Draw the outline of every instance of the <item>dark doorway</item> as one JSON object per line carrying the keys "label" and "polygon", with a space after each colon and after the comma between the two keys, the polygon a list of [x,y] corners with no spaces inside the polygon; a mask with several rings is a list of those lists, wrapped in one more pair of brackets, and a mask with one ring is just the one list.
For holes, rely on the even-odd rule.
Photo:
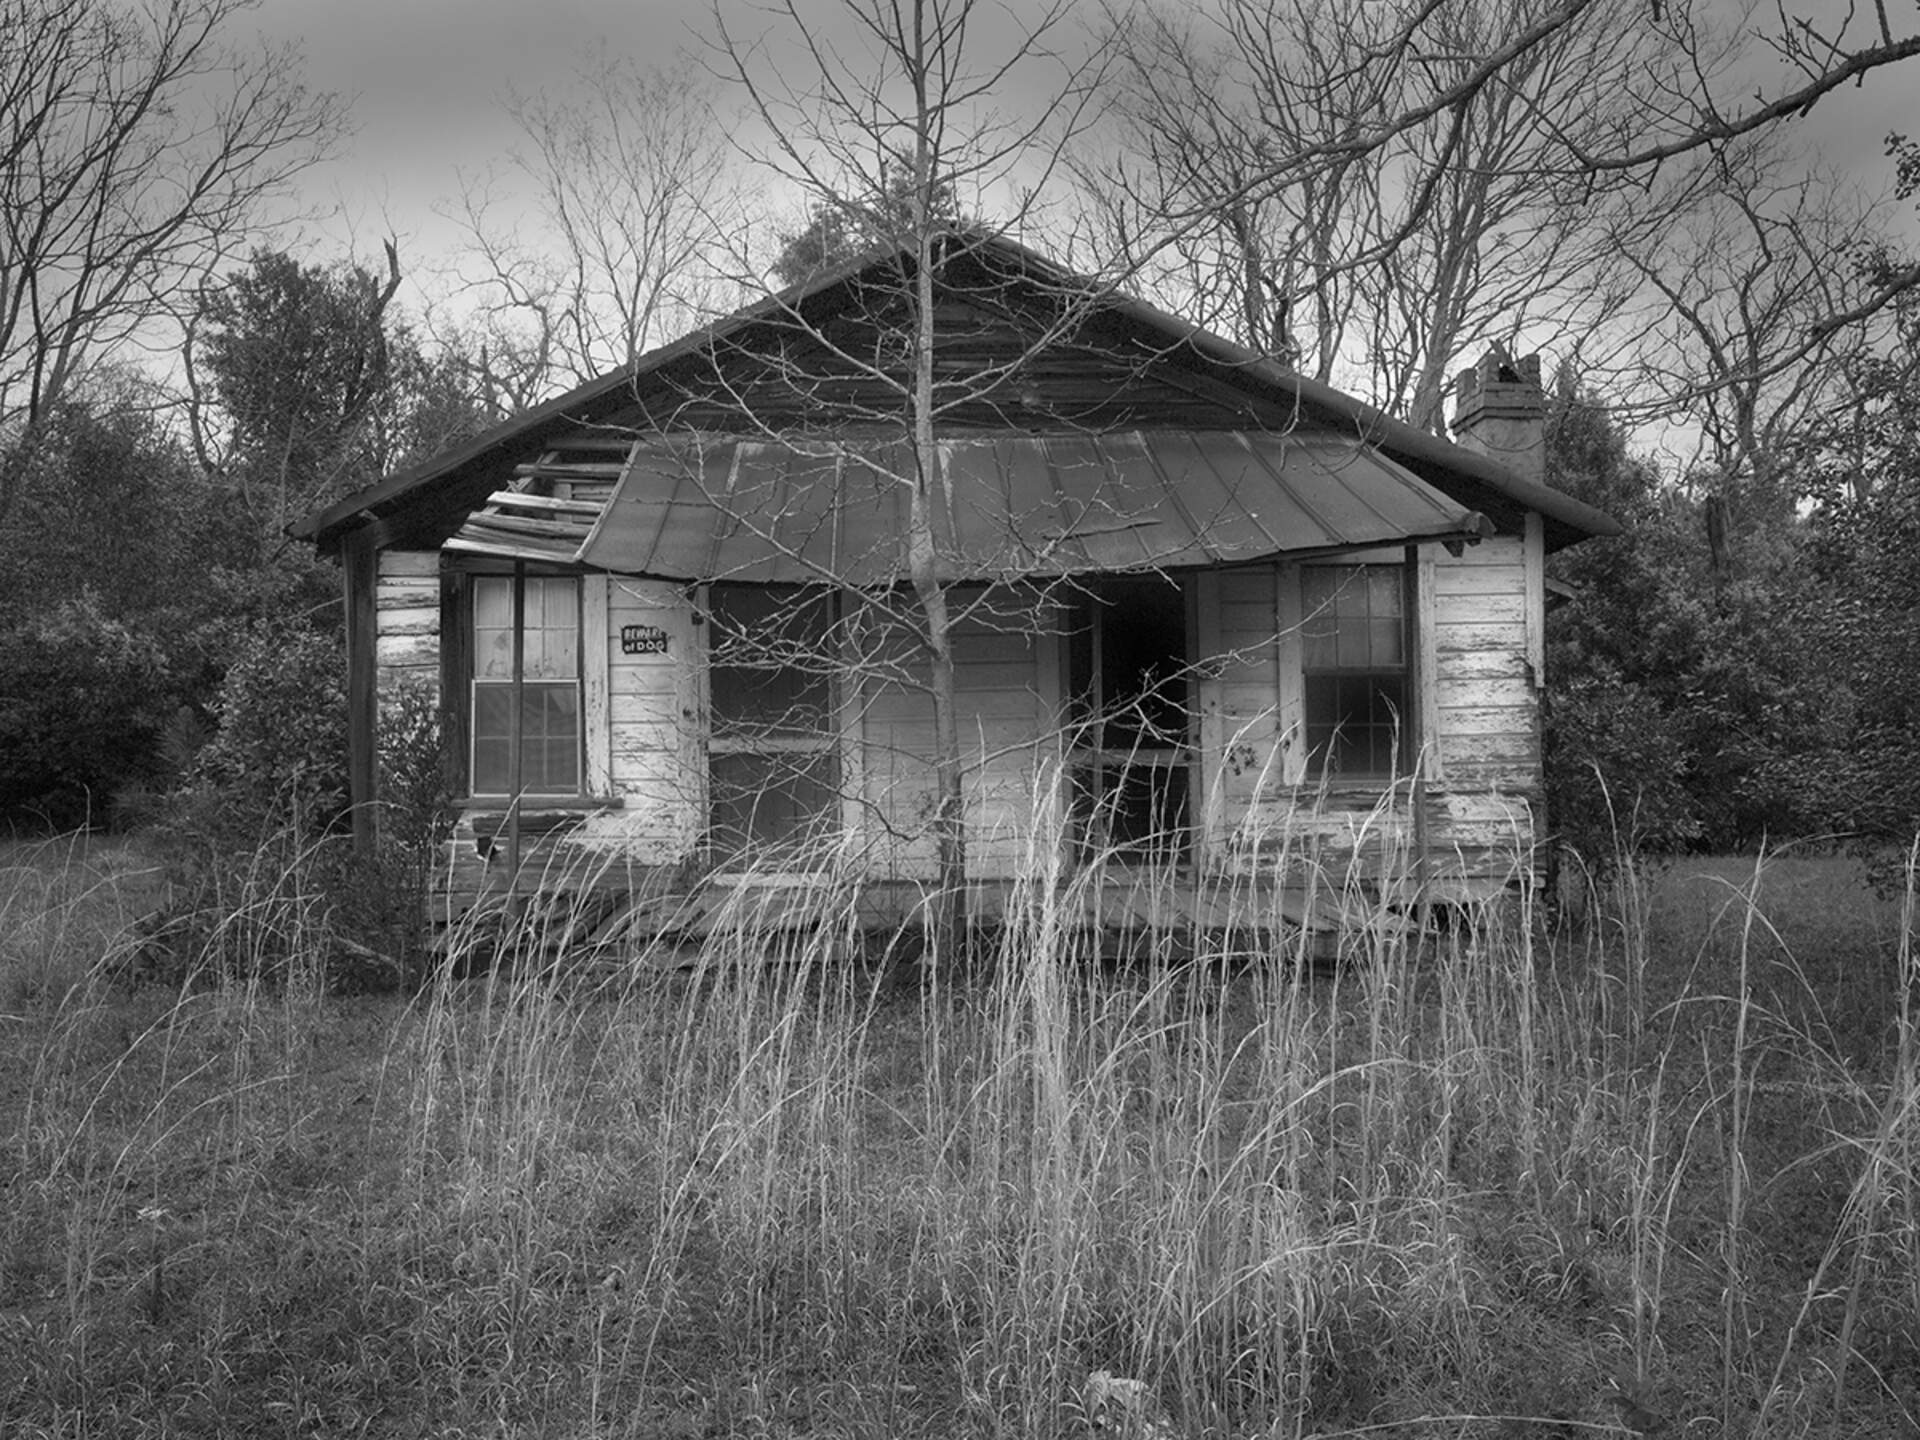
{"label": "dark doorway", "polygon": [[1188,854],[1192,750],[1188,653],[1189,620],[1185,594],[1179,581],[1160,576],[1089,581],[1072,606],[1068,683],[1075,846],[1083,861],[1103,854],[1131,860],[1183,861]]}

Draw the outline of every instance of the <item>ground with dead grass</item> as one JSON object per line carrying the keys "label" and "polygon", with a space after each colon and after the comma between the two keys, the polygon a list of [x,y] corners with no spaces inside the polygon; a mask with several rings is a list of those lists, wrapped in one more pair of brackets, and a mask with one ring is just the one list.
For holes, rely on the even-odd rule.
{"label": "ground with dead grass", "polygon": [[1305,966],[1269,933],[1218,965],[1088,962],[1039,896],[982,957],[902,974],[849,959],[833,925],[769,964],[766,936],[719,934],[691,968],[531,961],[406,997],[336,998],[297,965],[178,989],[125,983],[129,925],[155,904],[155,879],[136,844],[72,841],[0,857],[0,1433],[29,1435],[1043,1436],[1085,1434],[1088,1376],[1133,1378],[1172,1432],[1200,1437],[1910,1434],[1920,1413],[1920,1257],[1910,921],[1836,856],[1633,868],[1596,900],[1590,926],[1548,938],[1530,919],[1410,944],[1399,925],[1355,926],[1337,966]]}

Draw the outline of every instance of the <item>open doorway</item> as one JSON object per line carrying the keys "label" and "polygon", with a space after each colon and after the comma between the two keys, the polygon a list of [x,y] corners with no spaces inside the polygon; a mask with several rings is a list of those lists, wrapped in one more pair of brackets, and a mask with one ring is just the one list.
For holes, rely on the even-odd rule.
{"label": "open doorway", "polygon": [[1189,857],[1193,746],[1189,667],[1190,620],[1185,589],[1176,578],[1153,576],[1103,578],[1085,582],[1071,609],[1068,652],[1068,684],[1075,857],[1083,861],[1100,857],[1179,863]]}

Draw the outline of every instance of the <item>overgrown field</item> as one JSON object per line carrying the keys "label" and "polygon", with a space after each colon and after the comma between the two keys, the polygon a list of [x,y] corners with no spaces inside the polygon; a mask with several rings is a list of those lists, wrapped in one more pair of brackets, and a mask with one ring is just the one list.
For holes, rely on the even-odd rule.
{"label": "overgrown field", "polygon": [[985,955],[904,969],[850,957],[838,924],[797,945],[743,932],[714,939],[693,967],[519,963],[403,998],[332,998],[297,957],[325,949],[326,917],[301,906],[298,877],[277,876],[233,933],[273,933],[295,959],[265,980],[242,965],[187,987],[128,983],[126,923],[155,903],[137,848],[77,842],[0,852],[0,1432],[36,1435],[1051,1436],[1087,1433],[1081,1401],[1093,1371],[1143,1380],[1172,1433],[1190,1436],[1902,1435],[1920,1425],[1920,1119],[1916,1114],[1913,904],[1875,900],[1848,860],[1792,858],[1628,869],[1579,928],[1518,921],[1413,940],[1383,915],[1346,933],[1338,965],[1300,965],[1283,935],[1215,960],[1102,965],[1072,956],[1059,909],[1038,893]]}

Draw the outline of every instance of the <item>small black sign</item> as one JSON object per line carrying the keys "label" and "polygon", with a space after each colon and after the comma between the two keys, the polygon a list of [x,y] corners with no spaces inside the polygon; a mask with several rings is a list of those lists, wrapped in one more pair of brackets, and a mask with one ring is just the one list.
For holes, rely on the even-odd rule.
{"label": "small black sign", "polygon": [[669,635],[663,628],[650,625],[627,625],[621,627],[620,634],[621,651],[623,655],[666,655],[669,651]]}

